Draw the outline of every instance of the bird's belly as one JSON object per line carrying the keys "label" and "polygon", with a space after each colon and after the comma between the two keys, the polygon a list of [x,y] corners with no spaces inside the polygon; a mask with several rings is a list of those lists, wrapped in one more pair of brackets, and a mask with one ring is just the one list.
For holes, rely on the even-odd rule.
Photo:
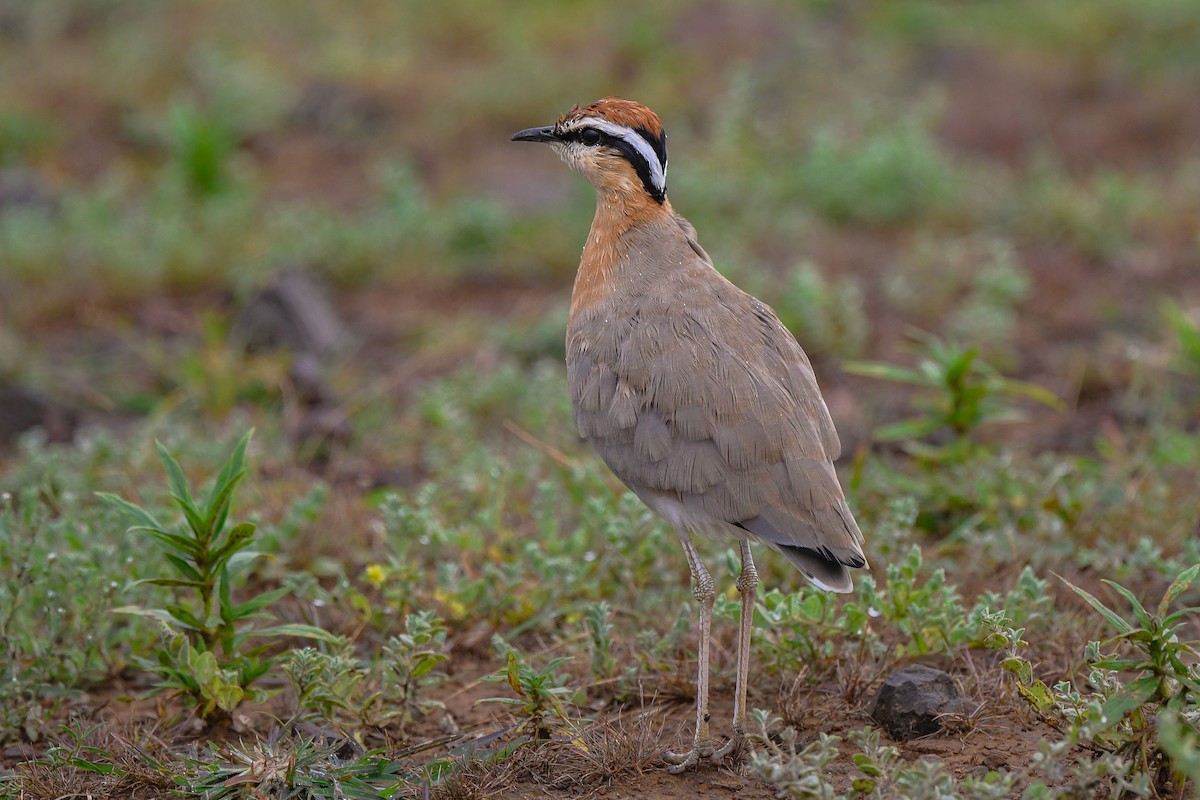
{"label": "bird's belly", "polygon": [[649,496],[635,490],[635,494],[653,511],[661,517],[679,534],[691,533],[720,541],[727,541],[731,539],[756,539],[748,531],[706,514],[690,509],[677,499],[663,493],[654,493]]}

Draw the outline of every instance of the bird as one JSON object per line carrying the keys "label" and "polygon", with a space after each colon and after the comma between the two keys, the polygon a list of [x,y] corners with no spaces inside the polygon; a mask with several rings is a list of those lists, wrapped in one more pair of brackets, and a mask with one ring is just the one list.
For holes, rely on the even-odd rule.
{"label": "bird", "polygon": [[[512,141],[545,143],[596,189],[596,209],[574,281],[566,335],[567,382],[577,430],[625,486],[668,523],[678,537],[688,563],[693,594],[699,605],[696,722],[691,750],[663,753],[669,771],[679,773],[705,762],[720,765],[744,741],[753,613],[759,581],[750,543],[761,543],[782,554],[814,585],[833,592],[852,592],[851,569],[868,568],[863,538],[834,470],[841,443],[807,355],[772,309],[722,276],[698,241],[694,227],[667,200],[667,137],[658,114],[631,100],[606,97],[583,106],[575,105],[551,125],[524,129],[512,135]],[[736,581],[741,607],[732,736],[719,747],[710,730],[709,656],[715,585],[696,548],[695,537],[738,541],[742,568]]]}

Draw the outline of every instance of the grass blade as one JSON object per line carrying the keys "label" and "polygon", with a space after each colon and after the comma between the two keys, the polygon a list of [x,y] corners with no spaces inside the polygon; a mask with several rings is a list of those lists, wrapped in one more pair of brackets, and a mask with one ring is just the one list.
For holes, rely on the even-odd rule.
{"label": "grass blade", "polygon": [[1133,628],[1128,621],[1107,607],[1089,592],[1073,584],[1061,576],[1056,576],[1061,580],[1078,595],[1082,598],[1096,611],[1108,621],[1111,626],[1121,634],[1127,634],[1132,632]]}
{"label": "grass blade", "polygon": [[155,445],[167,472],[171,492],[185,509],[189,507],[195,510],[196,506],[185,476],[181,467],[161,441],[156,440]]}
{"label": "grass blade", "polygon": [[223,527],[228,513],[229,504],[228,499],[237,483],[241,480],[245,472],[245,456],[254,432],[253,427],[240,439],[229,459],[226,462],[214,483],[212,495],[209,501],[206,516],[206,525],[214,534]]}
{"label": "grass blade", "polygon": [[103,502],[120,510],[133,519],[137,521],[136,527],[154,530],[162,527],[160,523],[148,512],[141,507],[112,493],[106,492],[96,492],[95,495]]}
{"label": "grass blade", "polygon": [[1105,579],[1101,581],[1107,585],[1126,599],[1137,616],[1139,621],[1144,628],[1148,629],[1152,627],[1152,621],[1149,614],[1136,596],[1129,590],[1125,587],[1111,580]]}
{"label": "grass blade", "polygon": [[1157,610],[1160,617],[1164,616],[1170,603],[1190,587],[1200,573],[1200,562],[1180,573],[1166,590]]}

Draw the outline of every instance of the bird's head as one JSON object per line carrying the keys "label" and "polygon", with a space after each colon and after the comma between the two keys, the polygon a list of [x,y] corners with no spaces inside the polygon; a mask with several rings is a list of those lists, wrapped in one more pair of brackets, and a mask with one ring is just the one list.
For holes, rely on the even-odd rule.
{"label": "bird's head", "polygon": [[512,141],[548,142],[569,166],[583,175],[598,191],[625,194],[642,193],[661,206],[665,202],[667,158],[665,133],[660,119],[651,109],[632,101],[609,97],[601,99],[582,107],[576,105],[551,126],[525,129],[513,135]]}

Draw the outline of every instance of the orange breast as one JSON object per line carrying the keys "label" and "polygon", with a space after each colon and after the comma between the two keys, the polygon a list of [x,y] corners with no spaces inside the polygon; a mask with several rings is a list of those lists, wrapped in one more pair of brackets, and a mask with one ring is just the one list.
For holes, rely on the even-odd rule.
{"label": "orange breast", "polygon": [[605,197],[603,192],[599,192],[597,210],[583,250],[573,289],[570,313],[571,319],[580,311],[598,304],[615,289],[621,279],[619,268],[628,256],[628,232],[636,226],[669,223],[674,213],[668,201],[660,205],[640,191],[616,197]]}

